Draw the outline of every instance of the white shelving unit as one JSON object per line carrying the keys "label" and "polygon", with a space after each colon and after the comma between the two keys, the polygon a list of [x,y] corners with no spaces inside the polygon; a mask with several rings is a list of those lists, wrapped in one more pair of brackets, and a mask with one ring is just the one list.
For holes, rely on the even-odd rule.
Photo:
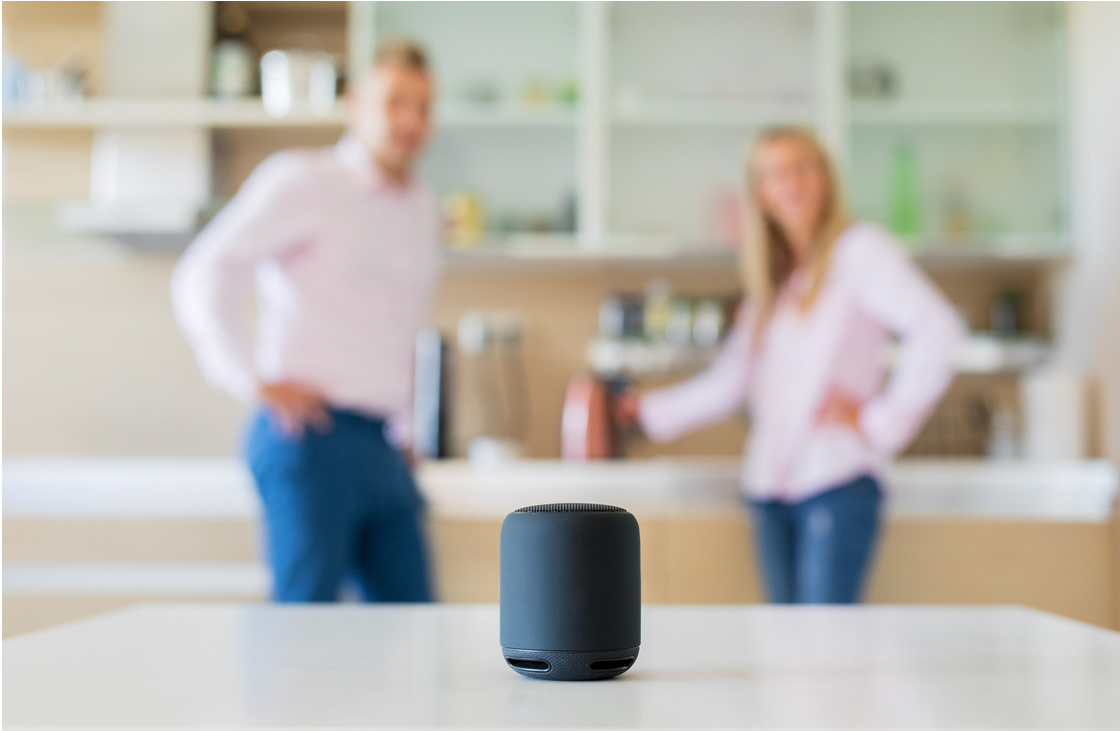
{"label": "white shelving unit", "polygon": [[[674,346],[664,342],[650,342],[642,340],[616,340],[597,338],[588,344],[585,354],[586,362],[591,371],[604,378],[622,376],[635,377],[675,375],[697,371],[709,365],[718,354],[719,349],[693,346]],[[971,335],[960,347],[953,362],[957,374],[1007,374],[1024,372],[1045,366],[1053,356],[1053,348],[1047,343],[1035,338],[1006,338],[981,333]],[[887,363],[892,364],[897,357],[897,349],[893,348],[886,353]]]}
{"label": "white shelving unit", "polygon": [[44,128],[178,129],[257,127],[339,127],[345,123],[341,106],[325,117],[298,112],[281,118],[267,116],[259,99],[221,100],[202,98],[93,98],[70,104],[30,105],[4,111],[4,126],[12,129]]}
{"label": "white shelving unit", "polygon": [[[362,27],[351,29],[351,37],[364,33],[362,44],[372,49],[384,38],[404,36],[418,40],[427,50],[439,83],[440,106],[436,135],[421,165],[421,176],[441,194],[458,191],[474,193],[483,205],[493,237],[514,237],[554,241],[560,233],[571,243],[576,232],[571,230],[573,201],[580,193],[578,154],[583,122],[580,107],[570,92],[580,86],[581,15],[578,2],[539,3],[375,2],[350,17],[361,17]],[[524,232],[543,228],[548,237],[530,236]]]}
{"label": "white shelving unit", "polygon": [[747,142],[758,128],[778,124],[815,124],[817,120],[816,36],[821,12],[814,4],[780,3],[626,3],[610,3],[604,16],[607,47],[599,73],[608,81],[602,99],[596,101],[607,106],[606,130],[604,230],[629,235],[671,236],[683,241],[728,244],[739,238],[736,219]]}
{"label": "white shelving unit", "polygon": [[747,129],[794,121],[810,126],[813,121],[812,109],[806,105],[792,102],[770,101],[763,102],[705,101],[688,103],[676,100],[649,100],[621,99],[614,102],[612,115],[614,126],[619,127],[634,126],[649,127],[727,127]]}
{"label": "white shelving unit", "polygon": [[[1064,10],[1059,3],[939,3],[593,2],[544,3],[351,2],[345,35],[351,76],[364,70],[381,38],[403,35],[419,39],[430,52],[440,84],[438,131],[421,173],[438,191],[467,190],[480,194],[494,226],[479,250],[455,255],[460,262],[614,261],[726,260],[737,235],[734,217],[747,145],[759,128],[779,124],[812,125],[833,149],[846,175],[849,201],[857,216],[887,222],[894,158],[901,145],[915,150],[923,216],[913,250],[929,259],[1059,262],[1067,252],[1068,200],[1064,90]],[[342,128],[342,103],[328,116],[267,117],[258,100],[95,98],[73,106],[4,109],[4,128],[131,129]],[[888,70],[894,89],[882,98],[854,98],[849,90],[849,69],[870,62]],[[527,221],[562,221],[575,200],[576,231],[522,236]],[[578,88],[578,101],[562,98],[562,88]]]}
{"label": "white shelving unit", "polygon": [[855,101],[849,106],[850,122],[854,125],[863,125],[982,126],[986,125],[1011,126],[1057,125],[1061,123],[1060,109],[1053,100],[994,100],[951,101],[947,100],[935,101],[922,100],[918,101],[893,100],[877,101]]}
{"label": "white shelving unit", "polygon": [[[856,214],[886,222],[892,150],[903,143],[916,146],[922,186],[923,228],[907,238],[921,260],[939,265],[1062,264],[1068,250],[1064,148],[1062,9],[1054,4],[947,5],[934,8],[889,4],[883,8],[844,3],[591,3],[574,6],[575,20],[554,24],[555,33],[576,35],[580,89],[574,140],[580,227],[575,238],[528,255],[526,246],[484,246],[478,253],[457,255],[460,260],[495,261],[503,256],[520,263],[639,260],[665,261],[667,249],[680,249],[682,261],[728,261],[728,246],[739,238],[725,219],[740,190],[745,149],[754,132],[775,124],[809,125],[831,144],[846,173]],[[901,87],[891,99],[852,98],[847,69],[867,55],[892,65]],[[944,225],[945,199],[956,191],[963,199],[969,221],[965,230]],[[440,38],[409,28],[428,40],[439,65]]]}
{"label": "white shelving unit", "polygon": [[638,266],[702,269],[706,268],[723,269],[735,266],[737,253],[734,249],[684,243],[669,238],[613,236],[600,242],[596,248],[581,247],[577,237],[561,234],[516,234],[485,239],[475,247],[449,252],[445,258],[446,265],[455,270],[506,268],[534,269],[579,268],[614,266],[632,268]]}
{"label": "white shelving unit", "polygon": [[574,130],[578,122],[577,109],[556,105],[541,107],[535,107],[513,103],[500,105],[477,104],[449,101],[437,103],[437,128],[493,127],[504,128],[551,128],[565,130]]}
{"label": "white shelving unit", "polygon": [[[315,115],[305,112],[295,112],[283,117],[272,117],[267,114],[258,98],[228,100],[179,98],[93,98],[70,104],[28,105],[4,111],[4,126],[14,129],[61,128],[165,129],[286,128],[341,127],[346,123],[342,99],[329,114]],[[573,128],[578,120],[574,109],[536,108],[520,105],[489,105],[446,102],[437,105],[437,124],[442,127],[457,128],[487,127],[508,128],[514,127]]]}
{"label": "white shelving unit", "polygon": [[847,5],[847,58],[851,67],[875,68],[890,78],[891,93],[850,100],[847,117],[847,172],[852,209],[861,217],[885,221],[890,219],[891,182],[902,150],[908,150],[914,162],[920,212],[919,240],[954,238],[968,241],[976,251],[1028,259],[1062,255],[1068,251],[1068,203],[1065,95],[1065,8],[1059,3],[854,3]]}

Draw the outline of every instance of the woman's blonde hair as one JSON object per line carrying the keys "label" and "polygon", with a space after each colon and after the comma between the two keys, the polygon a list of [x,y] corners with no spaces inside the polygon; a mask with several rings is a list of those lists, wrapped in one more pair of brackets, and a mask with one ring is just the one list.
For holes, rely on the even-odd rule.
{"label": "woman's blonde hair", "polygon": [[841,188],[828,153],[812,132],[797,127],[779,127],[763,131],[755,141],[747,165],[747,213],[744,242],[741,259],[746,294],[756,305],[757,323],[764,324],[771,313],[778,293],[794,269],[793,252],[779,224],[763,210],[759,194],[758,165],[761,151],[775,141],[793,141],[810,150],[817,160],[825,179],[825,200],[807,268],[811,281],[800,302],[802,312],[808,311],[818,295],[829,268],[834,244],[849,222],[843,201]]}

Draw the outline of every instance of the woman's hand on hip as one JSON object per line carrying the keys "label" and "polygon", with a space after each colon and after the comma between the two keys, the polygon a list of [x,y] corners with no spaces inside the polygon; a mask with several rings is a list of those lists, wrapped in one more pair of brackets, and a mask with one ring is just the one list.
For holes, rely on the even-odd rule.
{"label": "woman's hand on hip", "polygon": [[333,423],[325,401],[317,391],[305,385],[290,381],[261,384],[257,394],[279,423],[284,433],[293,437],[301,436],[308,427],[319,433],[329,432]]}
{"label": "woman's hand on hip", "polygon": [[860,432],[860,415],[863,405],[863,400],[854,396],[834,383],[829,388],[816,413],[816,422],[818,426],[837,426],[849,428],[856,432]]}

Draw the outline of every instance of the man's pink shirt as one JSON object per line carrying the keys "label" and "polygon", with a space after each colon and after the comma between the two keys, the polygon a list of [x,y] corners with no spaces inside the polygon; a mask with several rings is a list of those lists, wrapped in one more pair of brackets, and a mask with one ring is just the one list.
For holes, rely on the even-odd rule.
{"label": "man's pink shirt", "polygon": [[[415,334],[425,321],[440,269],[439,210],[434,196],[418,184],[388,181],[361,142],[346,136],[335,147],[284,151],[267,158],[251,175],[234,198],[198,236],[174,270],[171,291],[176,316],[208,382],[242,400],[253,399],[258,382],[298,381],[320,391],[330,405],[392,420],[399,440],[406,441],[410,430]],[[256,284],[256,330],[254,339],[249,313],[250,292]]]}

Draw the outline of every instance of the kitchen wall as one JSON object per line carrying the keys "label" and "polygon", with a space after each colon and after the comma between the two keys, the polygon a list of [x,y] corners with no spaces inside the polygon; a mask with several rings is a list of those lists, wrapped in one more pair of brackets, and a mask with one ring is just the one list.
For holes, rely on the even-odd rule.
{"label": "kitchen wall", "polygon": [[[111,242],[61,234],[50,225],[52,205],[60,200],[89,198],[92,131],[7,129],[4,133],[4,239],[5,249],[3,414],[5,455],[227,456],[235,453],[245,409],[204,385],[188,348],[175,327],[166,292],[174,258],[131,252]],[[598,300],[611,289],[640,289],[650,277],[663,279],[682,292],[734,292],[735,272],[704,270],[678,272],[655,268],[624,271],[594,266],[584,268],[449,272],[433,311],[433,323],[452,337],[461,312],[482,309],[516,312],[525,324],[525,365],[528,373],[531,423],[527,442],[531,457],[558,456],[561,403],[568,378],[582,367],[585,343],[596,331]],[[18,54],[30,66],[54,64],[75,51],[89,70],[88,92],[98,94],[104,77],[101,2],[6,4],[4,14],[5,51]],[[268,154],[283,147],[329,145],[338,137],[338,128],[218,130],[213,133],[215,194],[220,198],[232,196],[253,167]],[[742,446],[743,427],[734,423],[694,436],[662,451],[697,453],[734,453]],[[461,412],[457,423],[470,425],[471,414]],[[459,391],[468,396],[469,381]]]}
{"label": "kitchen wall", "polygon": [[[189,351],[174,324],[166,291],[174,258],[130,252],[110,242],[65,236],[50,229],[41,210],[34,209],[7,215],[5,312],[4,453],[8,455],[142,455],[225,456],[235,452],[243,408],[205,386]],[[599,302],[611,291],[637,291],[656,278],[682,294],[735,294],[738,274],[729,266],[676,269],[663,265],[582,265],[510,265],[448,269],[433,308],[431,322],[453,341],[461,314],[479,310],[516,314],[525,325],[524,361],[528,382],[530,424],[527,442],[530,457],[558,457],[561,408],[568,378],[584,368],[584,349],[596,332]],[[741,451],[746,425],[734,420],[667,445],[652,445],[638,438],[626,447],[631,456],[662,454],[736,454]],[[932,273],[951,297],[974,319],[985,318],[991,283],[957,271]],[[456,373],[456,454],[465,453],[465,438],[477,420],[479,393],[470,367],[460,356]],[[1035,270],[1004,272],[999,282],[1018,281],[1029,291],[1044,291]],[[992,377],[960,381],[961,392],[995,389]],[[1050,302],[1042,295],[1028,311],[1028,321],[1043,318]],[[1014,379],[1000,387],[1001,401],[1014,402]],[[643,388],[668,381],[663,379],[642,381]]]}
{"label": "kitchen wall", "polygon": [[[51,227],[49,209],[39,201],[88,195],[88,153],[89,135],[55,131],[5,135],[6,160],[5,263],[7,270],[5,304],[4,454],[13,455],[144,455],[223,456],[235,453],[244,408],[204,386],[186,345],[175,328],[166,294],[173,257],[133,253],[111,242],[62,234]],[[584,366],[584,347],[596,331],[598,303],[610,291],[640,291],[649,280],[660,279],[684,294],[735,293],[738,275],[730,266],[682,268],[647,263],[626,266],[583,263],[567,265],[508,264],[450,268],[431,313],[433,324],[453,339],[459,317],[469,310],[515,312],[526,325],[525,351],[531,418],[527,444],[530,457],[558,457],[561,408],[567,380]],[[1015,266],[1003,271],[959,269],[945,264],[930,268],[932,275],[975,327],[986,327],[988,307],[996,288],[1010,285],[1032,294],[1023,315],[1026,328],[1043,330],[1059,293],[1051,291],[1045,270]],[[230,130],[215,133],[217,193],[231,196],[255,165],[272,151],[289,146],[326,145],[337,139],[337,130]],[[627,454],[738,454],[746,432],[743,423],[732,421],[667,445],[651,445],[638,438],[628,445]],[[465,364],[459,364],[456,454],[464,454],[466,434],[477,421],[478,394]]]}
{"label": "kitchen wall", "polygon": [[[111,245],[64,237],[46,227],[48,201],[88,197],[90,131],[11,129],[4,132],[5,263],[4,378],[5,455],[56,454],[228,455],[234,451],[242,409],[205,387],[172,321],[165,290],[172,259],[128,253]],[[1028,304],[1027,325],[1048,321],[1053,304],[1064,304],[1058,333],[1069,365],[1088,369],[1097,381],[1101,429],[1099,452],[1120,459],[1120,369],[1115,368],[1120,338],[1112,324],[1120,314],[1115,287],[1120,236],[1116,206],[1120,161],[1115,130],[1120,122],[1114,36],[1120,24],[1114,4],[1072,3],[1070,9],[1074,207],[1077,254],[1063,293],[1039,283],[1037,269],[999,275],[1038,295]],[[613,289],[640,289],[647,280],[660,277],[684,293],[733,292],[736,285],[732,271],[611,268],[587,264],[572,268],[457,270],[449,272],[433,313],[434,324],[451,334],[461,312],[476,309],[518,311],[526,323],[526,359],[531,389],[530,455],[558,455],[561,400],[567,378],[582,366],[585,341],[593,334],[599,298]],[[89,69],[92,93],[101,85],[100,3],[5,4],[5,49],[19,53],[31,64],[55,63],[67,49],[79,49]],[[264,154],[284,146],[329,144],[338,131],[324,130],[228,130],[214,133],[216,192],[227,197]],[[991,293],[990,274],[934,271],[938,281],[977,326],[983,326]],[[733,422],[665,449],[670,452],[735,453],[745,430]],[[634,454],[650,453],[648,445],[634,445]]]}
{"label": "kitchen wall", "polygon": [[[34,210],[5,220],[4,362],[3,401],[4,455],[226,456],[234,453],[243,416],[242,408],[204,385],[189,350],[174,325],[166,290],[174,258],[131,253],[111,243],[57,235]],[[561,402],[568,378],[582,368],[584,348],[597,329],[598,304],[603,295],[615,289],[640,289],[649,278],[659,278],[685,293],[735,292],[736,272],[707,269],[676,271],[582,266],[575,269],[448,271],[433,311],[432,323],[453,337],[460,314],[479,309],[517,312],[525,323],[525,365],[529,381],[531,421],[527,446],[532,457],[558,457]],[[733,454],[742,447],[743,426],[731,422],[660,449],[659,453]]]}

